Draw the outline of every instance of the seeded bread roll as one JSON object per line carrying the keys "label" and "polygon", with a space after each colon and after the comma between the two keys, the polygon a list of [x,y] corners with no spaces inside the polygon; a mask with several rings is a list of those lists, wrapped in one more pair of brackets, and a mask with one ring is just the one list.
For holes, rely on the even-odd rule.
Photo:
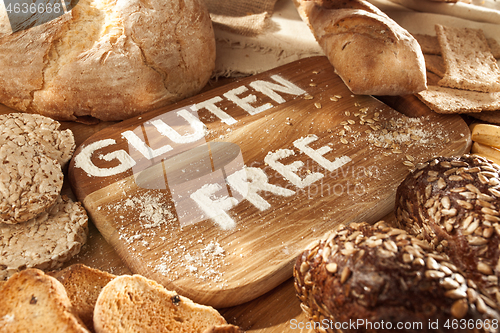
{"label": "seeded bread roll", "polygon": [[[442,326],[448,320],[468,319],[475,320],[490,321],[499,319],[498,313],[483,301],[481,291],[468,281],[450,260],[447,255],[433,251],[427,243],[409,235],[403,230],[390,227],[383,222],[379,222],[372,226],[366,223],[354,223],[328,234],[324,238],[310,246],[299,256],[294,267],[295,286],[303,310],[315,325],[317,332],[377,332],[394,331],[417,332],[436,332],[428,323],[438,321]],[[496,332],[496,328],[480,332]],[[472,328],[460,332],[475,332]]]}
{"label": "seeded bread roll", "polygon": [[80,0],[71,11],[50,22],[11,34],[0,36],[0,102],[18,111],[41,114],[60,120],[73,120],[89,116],[107,121],[125,119],[174,102],[195,94],[207,83],[215,66],[215,40],[209,14],[202,0],[143,1],[139,0]]}
{"label": "seeded bread roll", "polygon": [[302,18],[309,26],[319,44],[338,74],[353,93],[371,95],[399,95],[412,94],[426,89],[426,80],[425,61],[420,46],[413,36],[376,7],[367,1],[361,0],[294,0],[299,13]]}
{"label": "seeded bread roll", "polygon": [[484,158],[470,155],[455,157],[439,157],[422,164],[401,183],[396,193],[396,214],[399,225],[410,233],[421,237],[431,243],[433,247],[448,254],[461,271],[489,296],[482,298],[491,306],[500,306],[500,291],[498,281],[500,273],[500,212],[500,167]]}

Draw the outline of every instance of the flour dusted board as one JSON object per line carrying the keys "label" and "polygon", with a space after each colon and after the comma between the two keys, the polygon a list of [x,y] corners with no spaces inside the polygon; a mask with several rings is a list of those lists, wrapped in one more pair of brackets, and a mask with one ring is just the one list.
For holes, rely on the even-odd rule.
{"label": "flour dusted board", "polygon": [[219,307],[227,307],[248,301],[272,289],[290,277],[293,260],[305,246],[339,224],[365,220],[372,222],[392,211],[396,186],[417,163],[436,155],[462,154],[469,148],[470,136],[466,125],[459,116],[442,116],[431,113],[412,119],[369,96],[353,96],[334,72],[326,58],[316,57],[303,60],[218,88],[171,106],[111,126],[92,136],[78,148],[70,166],[69,175],[75,194],[84,204],[99,230],[133,272],[145,275],[199,302]]}

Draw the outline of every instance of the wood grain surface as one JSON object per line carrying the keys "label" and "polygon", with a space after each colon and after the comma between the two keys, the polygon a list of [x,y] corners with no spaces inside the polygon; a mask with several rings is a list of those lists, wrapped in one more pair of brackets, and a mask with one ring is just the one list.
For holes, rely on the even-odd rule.
{"label": "wood grain surface", "polygon": [[[445,117],[420,109],[413,118],[396,111],[370,96],[353,96],[324,57],[306,59],[214,89],[174,105],[107,127],[86,140],[77,151],[69,169],[69,179],[77,198],[82,201],[100,232],[132,272],[144,275],[199,302],[221,308],[242,304],[265,294],[290,278],[293,261],[306,245],[340,224],[364,220],[373,223],[393,210],[395,188],[415,165],[437,155],[461,154],[470,148],[469,129],[460,117]],[[416,100],[386,98],[407,110]]]}
{"label": "wood grain surface", "polygon": [[[309,332],[299,327],[308,321],[300,309],[299,303],[296,297],[292,279],[287,277],[284,282],[266,292],[262,295],[237,306],[226,307],[218,306],[221,312],[230,323],[239,325],[248,332],[268,333],[281,332]],[[461,119],[456,116],[440,116],[433,114],[429,114],[429,110],[417,100],[410,97],[387,97],[380,98],[397,110],[410,116],[418,115],[425,118],[424,123],[434,129],[442,143],[429,142],[429,148],[425,151],[429,156],[438,154],[449,155],[463,151],[468,151],[470,143],[470,134]],[[91,223],[89,240],[82,249],[81,253],[65,264],[65,267],[75,263],[81,263],[117,274],[132,274],[132,269],[106,240],[95,226]],[[88,125],[69,122],[63,122],[62,126],[73,130],[78,145],[103,129],[109,127],[113,123],[103,123]],[[329,104],[330,92],[319,89],[312,93],[314,100],[305,99],[311,106],[320,99]],[[218,89],[215,95],[227,91],[227,87],[215,85],[216,87],[207,87],[208,92]],[[393,217],[390,202],[387,209],[389,213],[383,218],[390,221]],[[309,68],[309,76],[314,78],[319,67]],[[14,111],[0,104],[0,113],[8,113]],[[66,180],[64,193],[74,196]],[[330,132],[339,128],[338,121],[330,126]],[[371,148],[379,149],[380,153],[388,153],[387,149]],[[297,122],[292,120],[290,127],[297,126]],[[400,168],[402,173],[407,172],[408,168]],[[407,160],[406,156],[395,162]],[[438,133],[437,128],[443,128],[442,132]],[[309,106],[309,112],[316,111]],[[396,172],[395,177],[401,176]],[[305,87],[308,91],[312,88]],[[448,145],[451,149],[444,147]],[[314,84],[318,82],[310,81]],[[225,131],[221,131],[220,136]],[[388,191],[388,187],[383,187]]]}

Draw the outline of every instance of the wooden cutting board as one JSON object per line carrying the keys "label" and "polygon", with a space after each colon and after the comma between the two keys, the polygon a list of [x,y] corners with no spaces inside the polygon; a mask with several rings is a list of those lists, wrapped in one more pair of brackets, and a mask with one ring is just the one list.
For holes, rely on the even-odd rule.
{"label": "wooden cutting board", "polygon": [[395,107],[401,111],[418,109],[417,117],[409,117],[368,96],[353,96],[336,74],[325,57],[316,57],[303,60],[217,88],[174,105],[108,127],[87,139],[77,150],[69,167],[69,179],[76,197],[82,202],[99,230],[132,272],[151,278],[198,302],[220,308],[236,305],[256,298],[290,278],[294,260],[306,245],[340,224],[364,220],[373,222],[392,211],[397,186],[413,167],[434,156],[462,154],[470,148],[470,132],[460,116],[441,116],[415,106],[418,100],[410,98],[395,100]]}

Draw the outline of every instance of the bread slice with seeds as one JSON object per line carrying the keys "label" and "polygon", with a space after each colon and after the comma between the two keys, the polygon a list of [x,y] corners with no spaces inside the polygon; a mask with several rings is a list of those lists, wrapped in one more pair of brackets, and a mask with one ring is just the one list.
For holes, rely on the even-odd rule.
{"label": "bread slice with seeds", "polygon": [[0,290],[0,332],[18,332],[87,333],[89,332],[84,325],[73,312],[71,303],[62,284],[54,278],[47,275],[37,269],[27,269],[12,276],[3,286]]}
{"label": "bread slice with seeds", "polygon": [[89,330],[93,331],[93,314],[96,301],[102,289],[112,280],[117,276],[107,272],[96,269],[80,264],[75,264],[58,271],[48,273],[63,284],[70,300],[77,315],[84,323]]}
{"label": "bread slice with seeds", "polygon": [[102,290],[97,300],[94,312],[94,327],[96,332],[101,333],[134,332],[184,332],[201,333],[213,326],[227,324],[224,318],[212,307],[197,304],[185,297],[178,295],[175,291],[170,291],[154,281],[138,275],[124,275],[116,278],[107,284]]}

